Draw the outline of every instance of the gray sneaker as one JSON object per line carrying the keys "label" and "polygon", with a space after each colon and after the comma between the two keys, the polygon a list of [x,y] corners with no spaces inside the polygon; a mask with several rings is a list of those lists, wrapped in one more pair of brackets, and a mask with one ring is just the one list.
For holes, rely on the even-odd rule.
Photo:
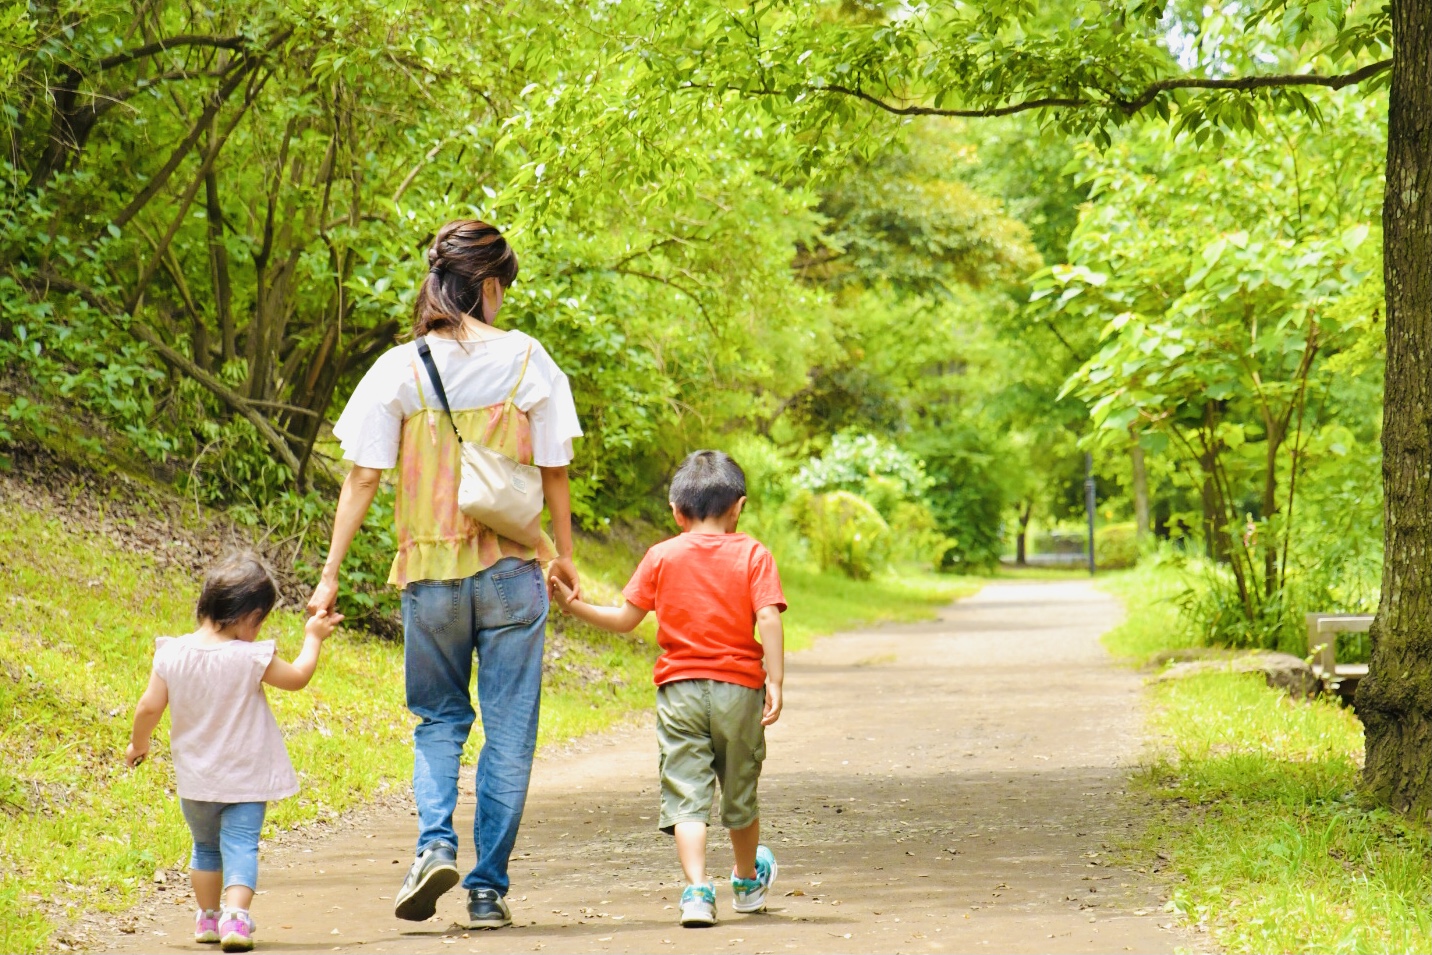
{"label": "gray sneaker", "polygon": [[680,924],[684,927],[707,927],[715,925],[717,920],[716,909],[716,899],[714,885],[709,882],[701,885],[689,885],[684,889],[680,902]]}
{"label": "gray sneaker", "polygon": [[510,911],[504,898],[494,890],[490,889],[473,889],[469,891],[467,907],[468,917],[466,927],[470,929],[494,929],[509,926],[512,921]]}
{"label": "gray sneaker", "polygon": [[394,911],[396,918],[411,921],[424,921],[435,915],[437,899],[457,884],[461,877],[457,867],[455,849],[445,844],[436,843],[419,854],[409,871],[396,897]]}

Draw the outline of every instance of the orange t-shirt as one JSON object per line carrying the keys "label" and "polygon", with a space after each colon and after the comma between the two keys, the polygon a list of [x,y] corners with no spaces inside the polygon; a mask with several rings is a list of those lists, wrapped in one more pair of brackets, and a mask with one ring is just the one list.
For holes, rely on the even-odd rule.
{"label": "orange t-shirt", "polygon": [[654,681],[657,685],[688,679],[708,679],[760,689],[764,686],[763,648],[754,635],[756,611],[771,605],[784,612],[786,605],[774,559],[764,545],[744,534],[684,533],[653,546],[645,555],[623,593],[626,600],[644,610],[657,612],[658,641],[663,653],[655,664]]}

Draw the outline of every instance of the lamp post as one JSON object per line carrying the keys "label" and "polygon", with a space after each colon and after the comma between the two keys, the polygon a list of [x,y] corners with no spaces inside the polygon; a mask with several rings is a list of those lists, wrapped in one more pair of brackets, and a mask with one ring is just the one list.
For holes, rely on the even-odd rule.
{"label": "lamp post", "polygon": [[1085,501],[1088,530],[1088,569],[1091,576],[1095,574],[1096,569],[1095,546],[1095,517],[1096,495],[1095,483],[1092,467],[1092,453],[1086,452],[1085,458],[1086,476],[1084,483]]}

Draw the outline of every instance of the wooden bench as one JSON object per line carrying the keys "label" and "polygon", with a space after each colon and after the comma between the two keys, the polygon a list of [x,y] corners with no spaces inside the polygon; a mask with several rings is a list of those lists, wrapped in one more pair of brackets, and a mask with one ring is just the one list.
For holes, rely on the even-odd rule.
{"label": "wooden bench", "polygon": [[1367,664],[1336,664],[1336,637],[1339,632],[1368,632],[1374,619],[1373,615],[1324,613],[1307,613],[1305,617],[1307,627],[1309,652],[1313,655],[1313,670],[1328,688],[1350,700],[1358,681],[1368,673]]}

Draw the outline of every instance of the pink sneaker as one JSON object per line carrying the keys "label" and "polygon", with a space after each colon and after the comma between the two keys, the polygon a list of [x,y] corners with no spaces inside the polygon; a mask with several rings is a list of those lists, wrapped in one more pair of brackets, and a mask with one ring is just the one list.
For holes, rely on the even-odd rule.
{"label": "pink sneaker", "polygon": [[200,909],[196,916],[194,939],[196,943],[218,943],[220,939],[219,929],[220,911],[215,909]]}
{"label": "pink sneaker", "polygon": [[226,909],[222,914],[219,924],[220,945],[223,952],[250,952],[253,948],[253,934],[256,926],[246,910]]}

